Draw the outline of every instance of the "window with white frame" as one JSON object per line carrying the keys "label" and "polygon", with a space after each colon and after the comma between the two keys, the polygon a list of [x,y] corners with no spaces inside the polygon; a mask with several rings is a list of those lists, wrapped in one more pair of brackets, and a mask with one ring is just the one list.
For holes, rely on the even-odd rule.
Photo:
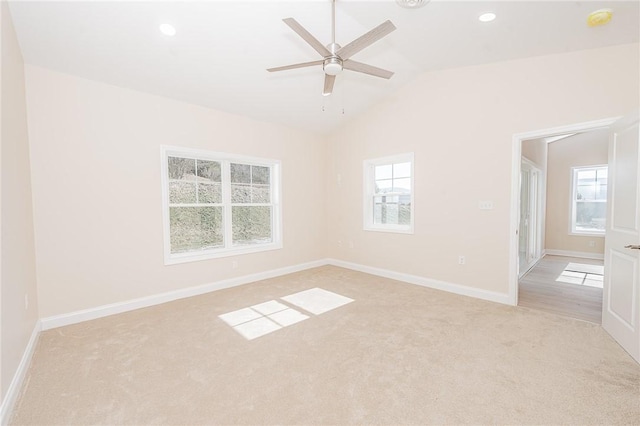
{"label": "window with white frame", "polygon": [[413,233],[413,170],[414,156],[412,152],[395,156],[369,160],[364,160],[364,229],[367,230],[406,233]]}
{"label": "window with white frame", "polygon": [[165,239],[164,244],[165,264],[185,262],[279,248],[281,244],[279,196],[280,166],[278,161],[256,158],[251,158],[176,147],[162,147],[162,180]]}
{"label": "window with white frame", "polygon": [[572,170],[572,198],[571,221],[571,233],[577,234],[598,235],[604,235],[605,231],[606,218],[607,184],[607,176],[608,170],[607,166],[590,166],[588,167],[574,167]]}

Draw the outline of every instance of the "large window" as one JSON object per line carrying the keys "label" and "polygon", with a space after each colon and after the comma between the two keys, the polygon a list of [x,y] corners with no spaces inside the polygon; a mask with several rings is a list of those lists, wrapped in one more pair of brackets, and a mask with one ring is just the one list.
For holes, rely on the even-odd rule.
{"label": "large window", "polygon": [[406,233],[413,233],[413,153],[364,161],[364,230]]}
{"label": "large window", "polygon": [[165,240],[165,264],[177,263],[272,249],[281,247],[279,196],[279,162],[265,159],[241,157],[224,154],[170,147],[162,147],[162,181]]}
{"label": "large window", "polygon": [[604,235],[605,231],[607,190],[607,166],[592,166],[588,167],[573,167],[572,192],[571,233],[591,235]]}

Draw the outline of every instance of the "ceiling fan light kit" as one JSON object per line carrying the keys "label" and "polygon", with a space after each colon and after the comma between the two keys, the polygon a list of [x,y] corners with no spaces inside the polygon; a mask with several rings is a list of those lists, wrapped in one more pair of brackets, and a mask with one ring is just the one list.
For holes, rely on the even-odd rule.
{"label": "ceiling fan light kit", "polygon": [[266,69],[270,72],[275,72],[318,65],[322,65],[325,77],[322,95],[327,96],[332,94],[336,76],[345,69],[387,79],[391,78],[393,72],[369,65],[351,60],[352,56],[384,37],[396,29],[392,22],[388,20],[350,43],[343,47],[335,42],[335,0],[332,0],[332,42],[325,46],[293,18],[286,18],[282,20],[324,58],[320,60]]}
{"label": "ceiling fan light kit", "polygon": [[324,60],[323,65],[323,69],[325,74],[334,76],[340,74],[343,69],[343,63],[341,59],[337,57],[331,57]]}

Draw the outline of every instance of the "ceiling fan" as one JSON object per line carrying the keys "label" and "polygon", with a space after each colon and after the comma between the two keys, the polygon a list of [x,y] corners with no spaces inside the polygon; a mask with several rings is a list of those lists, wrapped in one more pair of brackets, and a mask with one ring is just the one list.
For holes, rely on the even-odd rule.
{"label": "ceiling fan", "polygon": [[325,75],[323,95],[327,96],[332,93],[336,76],[345,69],[388,79],[395,73],[374,66],[351,60],[352,56],[384,37],[396,29],[395,25],[389,20],[385,22],[343,47],[335,42],[335,0],[332,0],[332,38],[331,43],[325,46],[312,35],[293,18],[282,19],[286,24],[321,55],[323,59],[315,61],[295,64],[267,69],[270,72],[275,72],[318,65],[322,65]]}

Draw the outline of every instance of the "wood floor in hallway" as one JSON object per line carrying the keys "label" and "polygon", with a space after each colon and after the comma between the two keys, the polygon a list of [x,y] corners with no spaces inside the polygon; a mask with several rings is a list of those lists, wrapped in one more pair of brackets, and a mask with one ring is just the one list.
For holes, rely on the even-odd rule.
{"label": "wood floor in hallway", "polygon": [[[534,309],[601,324],[602,298],[602,288],[595,286],[602,276],[597,274],[590,273],[594,267],[602,267],[604,261],[598,260],[547,255],[519,281],[518,305]],[[583,272],[570,270],[571,269],[585,270]]]}

